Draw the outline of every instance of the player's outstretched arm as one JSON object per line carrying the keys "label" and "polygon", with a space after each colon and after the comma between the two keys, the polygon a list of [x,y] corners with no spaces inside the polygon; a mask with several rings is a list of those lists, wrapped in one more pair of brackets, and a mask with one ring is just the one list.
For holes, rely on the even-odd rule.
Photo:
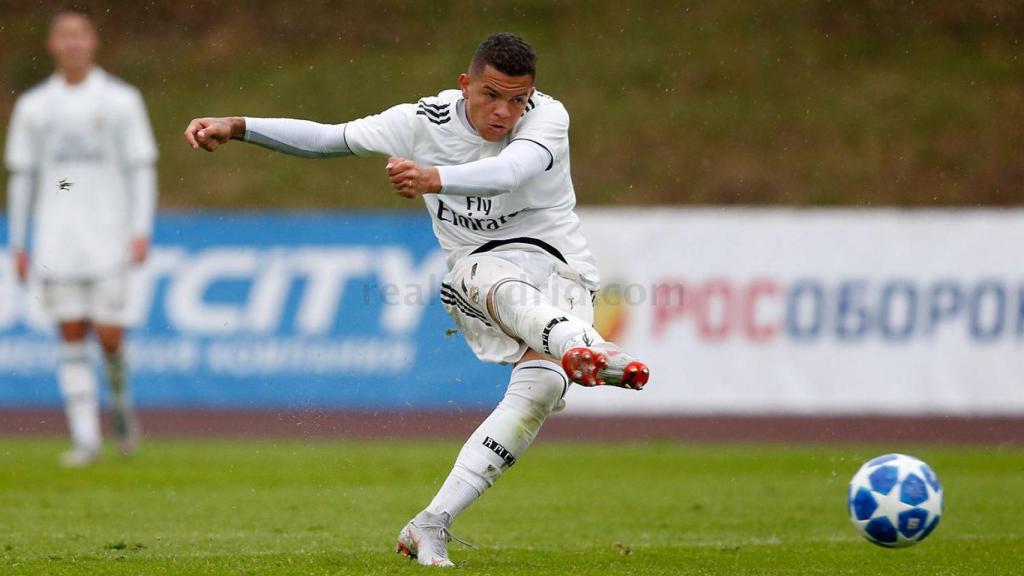
{"label": "player's outstretched arm", "polygon": [[243,139],[246,130],[245,119],[241,117],[223,117],[219,118],[207,117],[192,119],[185,131],[184,136],[193,149],[202,148],[211,152],[232,139]]}
{"label": "player's outstretched arm", "polygon": [[229,118],[205,118],[193,120],[186,132],[186,138],[194,148],[202,147],[211,151],[228,140],[237,139],[286,154],[306,158],[327,158],[355,154],[349,147],[346,135],[346,124],[323,124],[306,120],[283,118],[265,118],[233,117]]}

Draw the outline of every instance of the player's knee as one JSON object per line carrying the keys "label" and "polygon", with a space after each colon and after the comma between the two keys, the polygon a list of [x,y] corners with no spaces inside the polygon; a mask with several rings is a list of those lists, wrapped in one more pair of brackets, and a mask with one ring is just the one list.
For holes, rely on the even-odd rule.
{"label": "player's knee", "polygon": [[499,319],[506,318],[512,321],[515,315],[545,301],[545,297],[536,286],[518,278],[509,277],[494,283],[488,292],[487,299],[488,309],[493,318],[496,314]]}
{"label": "player's knee", "polygon": [[488,309],[492,317],[503,331],[513,337],[524,340],[533,345],[531,335],[541,333],[554,310],[542,292],[531,284],[518,280],[511,280],[495,284],[488,302]]}
{"label": "player's knee", "polygon": [[74,321],[64,321],[59,324],[59,331],[61,336],[61,340],[66,343],[79,343],[84,342],[89,330],[89,325],[88,321],[82,320],[76,320]]}
{"label": "player's knee", "polygon": [[107,357],[116,356],[121,352],[123,337],[123,331],[119,327],[107,326],[97,326],[96,333],[102,349],[104,353]]}
{"label": "player's knee", "polygon": [[508,277],[495,282],[491,287],[488,294],[488,301],[508,307],[532,306],[545,299],[538,288],[529,282],[515,277]]}

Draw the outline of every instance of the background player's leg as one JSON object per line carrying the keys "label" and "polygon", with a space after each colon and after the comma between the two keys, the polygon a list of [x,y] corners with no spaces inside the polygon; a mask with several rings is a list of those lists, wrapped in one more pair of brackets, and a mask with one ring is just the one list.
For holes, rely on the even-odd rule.
{"label": "background player's leg", "polygon": [[103,350],[108,383],[111,394],[111,410],[115,437],[122,453],[127,455],[132,453],[137,449],[140,437],[139,425],[133,409],[132,395],[123,353],[123,329],[119,326],[107,324],[96,324],[96,332]]}
{"label": "background player's leg", "polygon": [[81,466],[89,464],[98,456],[101,442],[97,381],[88,357],[86,341],[89,326],[87,320],[60,322],[61,341],[58,374],[59,385],[65,402],[65,409],[74,449],[63,457],[64,464],[68,466]]}
{"label": "background player's leg", "polygon": [[447,529],[454,517],[466,508],[494,483],[503,472],[513,465],[532,443],[546,418],[558,404],[567,389],[568,381],[560,366],[536,353],[528,353],[527,359],[517,364],[512,372],[509,386],[503,399],[496,408],[479,426],[462,448],[451,473],[429,506],[410,522],[399,537],[399,550],[405,542],[419,542],[419,562],[427,564],[433,563],[431,554],[447,556],[443,540],[432,536],[441,528]]}

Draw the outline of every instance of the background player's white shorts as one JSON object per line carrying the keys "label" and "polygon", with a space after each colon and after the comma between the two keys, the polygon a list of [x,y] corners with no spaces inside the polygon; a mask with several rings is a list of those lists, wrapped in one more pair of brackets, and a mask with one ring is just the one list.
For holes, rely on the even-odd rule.
{"label": "background player's white shorts", "polygon": [[123,326],[126,322],[128,281],[128,272],[120,271],[99,277],[90,279],[61,280],[57,279],[43,279],[41,287],[43,306],[46,312],[58,322],[86,320],[99,324]]}
{"label": "background player's white shorts", "polygon": [[[509,363],[518,361],[527,350],[527,345],[508,335],[494,322],[486,308],[486,296],[495,283],[508,278],[521,280],[541,291],[554,306],[588,324],[593,324],[593,295],[581,282],[578,274],[567,265],[546,252],[516,249],[505,249],[469,256],[459,261],[445,277],[442,284],[441,297],[444,306],[461,330],[468,344],[479,359],[486,362]],[[501,290],[505,297],[527,296],[526,292],[534,289],[521,283],[511,283]]]}

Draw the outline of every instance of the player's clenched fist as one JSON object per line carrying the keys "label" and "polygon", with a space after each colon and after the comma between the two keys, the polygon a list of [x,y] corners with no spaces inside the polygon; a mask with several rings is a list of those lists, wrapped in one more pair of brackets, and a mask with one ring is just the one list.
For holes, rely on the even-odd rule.
{"label": "player's clenched fist", "polygon": [[213,151],[231,139],[243,139],[245,132],[245,122],[243,117],[228,117],[216,118],[208,117],[193,119],[189,124],[184,134],[186,139],[193,149],[203,148],[208,151]]}
{"label": "player's clenched fist", "polygon": [[441,191],[441,185],[438,170],[433,167],[423,167],[410,160],[398,157],[390,157],[386,169],[391,184],[396,193],[406,198],[412,198],[430,193],[437,193]]}

